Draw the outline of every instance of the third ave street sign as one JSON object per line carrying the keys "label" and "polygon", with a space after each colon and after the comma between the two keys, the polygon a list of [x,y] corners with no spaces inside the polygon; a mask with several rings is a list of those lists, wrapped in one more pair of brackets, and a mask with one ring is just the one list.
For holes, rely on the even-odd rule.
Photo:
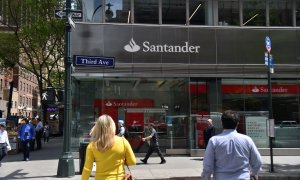
{"label": "third ave street sign", "polygon": [[[71,15],[72,13],[72,18],[75,19],[82,19],[82,11],[71,10],[70,13]],[[66,18],[66,10],[55,10],[55,17],[58,18]]]}

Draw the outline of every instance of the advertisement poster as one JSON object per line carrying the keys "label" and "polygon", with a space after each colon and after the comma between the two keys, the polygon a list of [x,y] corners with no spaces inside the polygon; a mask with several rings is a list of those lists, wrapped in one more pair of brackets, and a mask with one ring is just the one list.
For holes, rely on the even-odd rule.
{"label": "advertisement poster", "polygon": [[268,148],[269,144],[266,129],[266,121],[267,117],[261,116],[249,116],[251,117],[246,117],[246,135],[247,135],[252,138],[252,139],[258,148]]}

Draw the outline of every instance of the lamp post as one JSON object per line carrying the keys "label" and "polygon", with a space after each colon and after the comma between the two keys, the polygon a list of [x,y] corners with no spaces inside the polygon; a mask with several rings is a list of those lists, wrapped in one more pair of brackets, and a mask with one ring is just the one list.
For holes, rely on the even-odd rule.
{"label": "lamp post", "polygon": [[[74,160],[71,152],[70,149],[71,141],[70,143],[71,135],[71,106],[70,101],[71,91],[70,87],[71,79],[71,67],[70,44],[70,37],[71,27],[69,23],[68,18],[66,18],[65,27],[65,56],[64,60],[65,66],[65,81],[64,90],[65,88],[64,107],[65,110],[64,115],[64,121],[63,142],[64,140],[63,147],[63,151],[62,155],[59,159],[57,174],[58,177],[68,177],[73,176],[75,175]],[[71,8],[71,0],[66,0],[66,17],[69,17],[70,12]]]}

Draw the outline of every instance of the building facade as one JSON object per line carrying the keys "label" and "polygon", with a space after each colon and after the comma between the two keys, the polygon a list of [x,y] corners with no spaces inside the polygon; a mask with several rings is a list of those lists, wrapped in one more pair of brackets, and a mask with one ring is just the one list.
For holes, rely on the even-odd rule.
{"label": "building facade", "polygon": [[[203,148],[203,131],[207,118],[212,118],[218,133],[222,130],[220,119],[223,110],[232,109],[240,112],[241,122],[237,131],[251,136],[259,148],[268,148],[267,123],[270,110],[269,101],[271,97],[275,127],[275,139],[274,143],[276,148],[300,148],[300,132],[298,127],[300,120],[299,96],[300,92],[299,76],[300,44],[300,29],[299,0],[250,0],[178,0],[174,1],[158,0],[147,1],[139,0],[107,0],[105,1],[82,1],[83,22],[77,22],[75,30],[71,32],[71,53],[73,57],[74,72],[72,74],[72,147],[76,150],[81,142],[85,140],[96,117],[104,113],[112,116],[114,120],[123,119],[130,134],[129,140],[135,152],[144,152],[147,148],[140,138],[148,134],[147,124],[156,123],[162,147],[166,149],[192,149]],[[275,72],[268,78],[268,60]],[[279,126],[286,121],[296,122],[293,126]],[[268,93],[268,79],[271,81],[271,96]],[[271,38],[271,44],[266,44],[266,37]]]}

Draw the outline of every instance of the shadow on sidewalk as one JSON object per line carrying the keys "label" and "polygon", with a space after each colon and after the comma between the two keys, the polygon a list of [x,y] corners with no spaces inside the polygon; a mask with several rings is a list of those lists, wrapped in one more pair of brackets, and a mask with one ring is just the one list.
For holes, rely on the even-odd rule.
{"label": "shadow on sidewalk", "polygon": [[1,177],[0,179],[10,180],[21,179],[36,179],[51,178],[56,178],[56,176],[41,176],[27,177],[29,173],[23,173],[21,172],[25,170],[23,169],[18,169],[13,172],[9,174],[4,177]]}

